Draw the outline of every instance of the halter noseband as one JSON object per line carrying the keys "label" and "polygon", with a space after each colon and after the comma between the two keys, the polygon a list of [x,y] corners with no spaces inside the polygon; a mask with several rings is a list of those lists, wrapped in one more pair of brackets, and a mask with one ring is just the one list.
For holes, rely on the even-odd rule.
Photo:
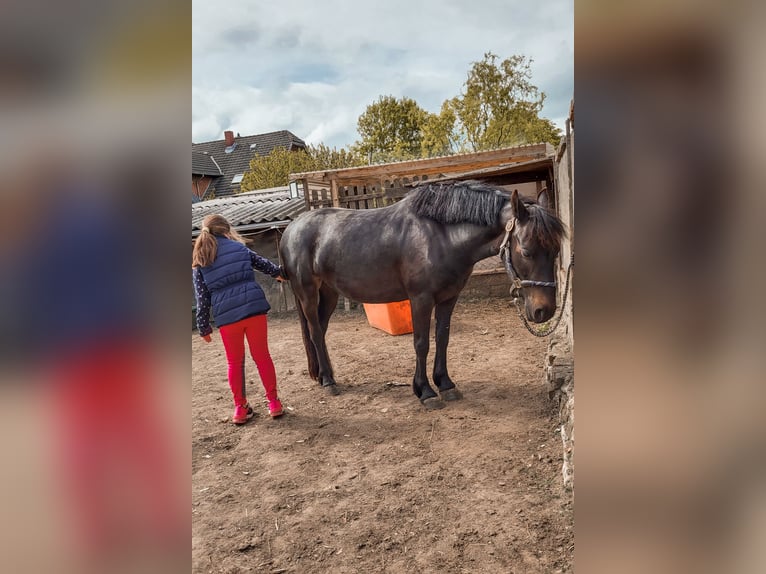
{"label": "halter noseband", "polygon": [[547,287],[556,288],[556,281],[549,282],[529,280],[522,280],[514,268],[512,263],[512,259],[510,253],[510,238],[516,223],[516,218],[514,217],[506,223],[506,232],[503,240],[499,248],[498,254],[503,262],[507,272],[513,283],[515,288],[532,287]]}

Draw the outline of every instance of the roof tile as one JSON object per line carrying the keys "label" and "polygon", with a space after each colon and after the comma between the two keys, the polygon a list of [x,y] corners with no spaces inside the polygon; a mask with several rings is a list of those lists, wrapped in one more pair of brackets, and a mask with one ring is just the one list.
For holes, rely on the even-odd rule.
{"label": "roof tile", "polygon": [[[221,169],[222,176],[214,182],[216,197],[225,197],[238,192],[240,188],[239,184],[232,184],[232,179],[239,174],[243,174],[249,170],[251,161],[254,156],[264,156],[270,154],[276,147],[283,147],[289,150],[296,149],[305,149],[306,145],[304,141],[285,129],[280,131],[246,136],[241,136],[234,138],[237,144],[231,153],[225,153],[226,144],[224,139],[192,144],[193,171],[195,164],[194,158],[196,154],[200,154],[212,157]],[[251,144],[255,144],[255,148],[251,148]]]}
{"label": "roof tile", "polygon": [[200,175],[219,176],[223,174],[211,156],[201,152],[192,151],[192,175]]}

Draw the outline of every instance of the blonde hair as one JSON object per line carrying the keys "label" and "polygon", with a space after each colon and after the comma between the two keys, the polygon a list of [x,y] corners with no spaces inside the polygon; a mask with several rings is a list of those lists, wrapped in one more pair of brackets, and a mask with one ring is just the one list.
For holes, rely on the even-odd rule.
{"label": "blonde hair", "polygon": [[207,216],[203,219],[201,231],[195,242],[193,250],[192,267],[205,267],[213,263],[217,254],[217,241],[216,237],[224,237],[245,244],[244,239],[233,229],[229,223],[222,215],[216,214],[212,214]]}

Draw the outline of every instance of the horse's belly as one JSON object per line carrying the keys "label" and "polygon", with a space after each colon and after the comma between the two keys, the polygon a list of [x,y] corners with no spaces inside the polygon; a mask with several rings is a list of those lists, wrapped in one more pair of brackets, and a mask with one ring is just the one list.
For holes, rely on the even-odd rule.
{"label": "horse's belly", "polygon": [[375,276],[336,277],[333,282],[335,289],[342,294],[356,301],[367,303],[383,303],[406,300],[408,296],[398,276]]}

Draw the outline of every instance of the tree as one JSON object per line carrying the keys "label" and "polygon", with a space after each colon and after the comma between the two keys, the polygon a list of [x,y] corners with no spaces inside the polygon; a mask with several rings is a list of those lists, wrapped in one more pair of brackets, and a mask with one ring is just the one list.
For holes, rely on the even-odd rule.
{"label": "tree", "polygon": [[421,132],[429,114],[412,99],[405,97],[398,99],[393,96],[380,96],[378,100],[368,106],[365,111],[358,119],[357,128],[361,139],[355,144],[354,149],[363,156],[371,156],[376,160],[390,161],[420,157],[421,151]]}
{"label": "tree", "polygon": [[525,112],[522,105],[519,115],[521,126],[519,132],[527,143],[538,143],[547,142],[557,146],[562,136],[561,130],[549,119],[539,117],[537,110],[528,110]]}
{"label": "tree", "polygon": [[289,185],[289,173],[295,173],[360,166],[365,163],[364,159],[351,150],[331,148],[321,143],[316,146],[308,146],[306,150],[290,151],[283,147],[275,148],[268,156],[255,156],[250,163],[250,170],[245,173],[240,187],[241,191],[248,191]]}
{"label": "tree", "polygon": [[560,131],[550,121],[539,117],[545,97],[544,93],[531,83],[531,60],[521,55],[515,55],[500,62],[495,54],[488,52],[481,61],[473,63],[464,86],[463,94],[452,99],[447,104],[455,114],[456,122],[457,141],[470,150],[477,151],[500,147],[545,141],[556,144],[560,137]]}
{"label": "tree", "polygon": [[308,153],[313,159],[314,166],[312,169],[316,171],[330,169],[338,169],[350,167],[354,167],[366,164],[366,159],[359,154],[350,149],[343,148],[339,150],[335,148],[330,148],[322,143],[320,143],[315,146],[312,145],[308,147]]}
{"label": "tree", "polygon": [[439,114],[428,114],[421,130],[421,157],[430,157],[453,154],[458,148],[457,135],[455,132],[455,127],[456,117],[454,111],[450,106],[448,102],[444,102]]}

